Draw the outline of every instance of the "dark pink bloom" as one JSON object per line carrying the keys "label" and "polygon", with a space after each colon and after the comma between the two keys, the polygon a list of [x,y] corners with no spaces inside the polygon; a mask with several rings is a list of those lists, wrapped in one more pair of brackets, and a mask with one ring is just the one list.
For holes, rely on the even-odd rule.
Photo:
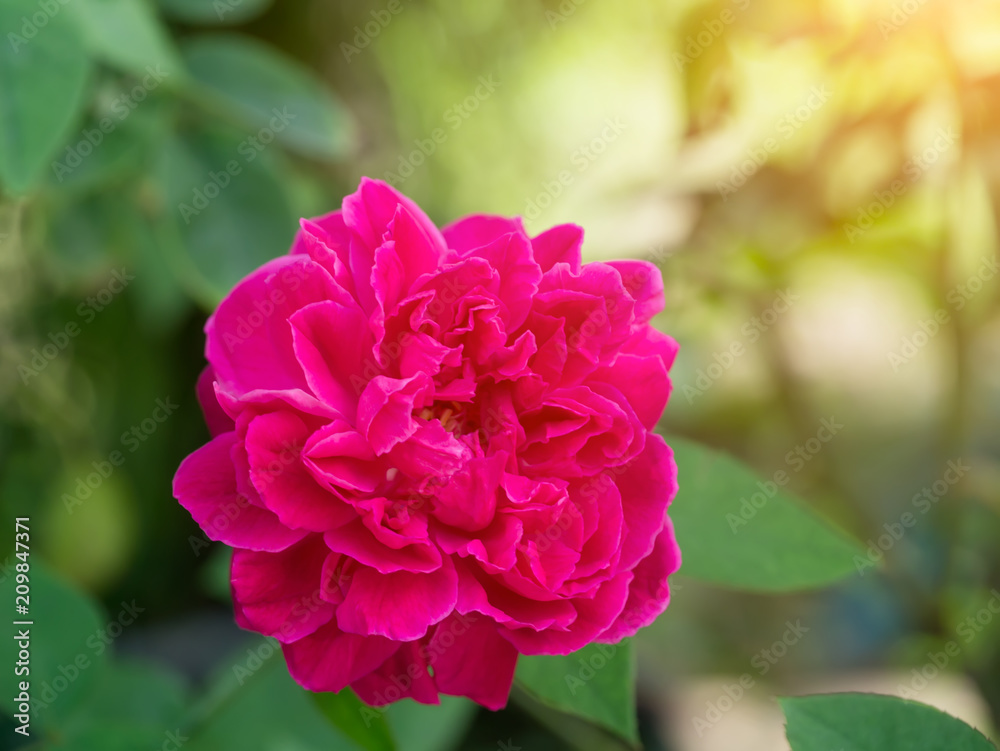
{"label": "dark pink bloom", "polygon": [[582,229],[564,224],[531,239],[518,219],[473,215],[439,231],[415,204],[383,183],[366,179],[335,213],[303,223],[290,252],[250,274],[224,299],[206,325],[208,367],[198,391],[214,439],[184,460],[175,477],[174,494],[211,538],[233,546],[232,589],[238,625],[279,639],[294,679],[313,691],[338,691],[349,685],[368,703],[383,704],[405,696],[436,704],[439,692],[466,696],[494,710],[506,704],[518,654],[569,654],[593,641],[616,642],[648,624],[668,605],[667,579],[681,561],[666,510],[677,489],[670,448],[652,430],[667,403],[676,343],[648,325],[665,301],[657,267],[641,261],[581,264]]}

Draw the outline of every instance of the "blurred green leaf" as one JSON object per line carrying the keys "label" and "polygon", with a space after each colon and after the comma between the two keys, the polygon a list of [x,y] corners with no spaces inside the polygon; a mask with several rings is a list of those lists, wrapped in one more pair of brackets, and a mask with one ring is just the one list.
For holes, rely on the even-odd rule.
{"label": "blurred green leaf", "polygon": [[632,743],[638,741],[635,695],[634,659],[630,639],[616,645],[604,644],[592,644],[574,653],[563,656],[523,656],[519,658],[516,674],[516,682],[533,697],[546,706],[581,717],[615,732]]}
{"label": "blurred green leaf", "polygon": [[265,12],[272,5],[272,0],[159,0],[159,4],[166,15],[177,20],[190,23],[211,24],[230,24],[243,23]]}
{"label": "blurred green leaf", "polygon": [[[36,0],[4,0],[0,5],[0,29],[4,30],[5,39],[0,46],[0,182],[8,192],[25,193],[41,178],[46,165],[77,121],[84,107],[91,62],[78,29],[68,13],[62,13],[63,5],[56,3],[52,15],[40,11]],[[47,20],[41,27],[35,25],[34,16],[43,16]]]}
{"label": "blurred green leaf", "polygon": [[147,0],[73,0],[70,6],[83,32],[85,43],[94,55],[136,76],[144,88],[154,88],[165,82],[182,78],[184,74],[183,65],[171,39]]}
{"label": "blurred green leaf", "polygon": [[[181,320],[190,306],[190,300],[179,280],[179,271],[175,267],[176,256],[164,248],[172,245],[158,234],[144,211],[120,211],[119,218],[123,225],[126,246],[131,250],[131,261],[136,268],[135,293],[134,299],[144,326],[148,330],[162,330],[171,328]],[[150,195],[156,192],[145,182],[141,182],[136,193],[137,210],[154,200]]]}
{"label": "blurred green leaf", "polygon": [[[70,138],[70,143],[64,145],[62,153],[58,154],[49,171],[47,184],[68,191],[85,191],[104,186],[113,181],[124,177],[137,168],[142,154],[143,142],[127,132],[107,134],[103,132],[97,119],[88,118],[77,135]],[[93,145],[92,140],[97,140],[97,146]]]}
{"label": "blurred green leaf", "polygon": [[113,244],[112,233],[114,206],[104,197],[88,196],[78,200],[63,202],[53,206],[48,217],[48,236],[46,242],[53,276],[61,281],[80,281],[104,272],[107,268],[110,251]]}
{"label": "blurred green leaf", "polygon": [[171,251],[190,273],[183,279],[204,304],[212,307],[245,275],[265,262],[286,252],[294,236],[296,224],[281,177],[267,154],[233,131],[215,129],[182,133],[165,143],[157,170],[158,180],[163,191],[162,208],[176,241]]}
{"label": "blurred green leaf", "polygon": [[[100,683],[107,658],[107,643],[100,638],[103,620],[96,606],[85,596],[53,576],[36,555],[29,555],[28,585],[30,589],[28,614],[15,619],[16,573],[15,566],[21,562],[12,551],[4,559],[0,597],[6,612],[0,626],[0,661],[9,668],[0,672],[0,707],[11,715],[20,680],[28,680],[33,704],[32,723],[44,727],[61,726],[77,707],[89,699],[96,685]],[[20,651],[15,636],[26,627],[30,632],[30,676],[17,676],[14,669]],[[34,623],[29,626],[13,625],[15,620],[28,620]],[[9,531],[13,537],[13,522]]]}
{"label": "blurred green leaf", "polygon": [[862,547],[803,506],[773,481],[760,482],[752,470],[730,457],[682,439],[671,437],[667,439],[673,449],[679,472],[679,494],[671,506],[670,513],[683,554],[682,574],[716,584],[754,591],[772,592],[804,589],[828,585],[856,572],[856,556],[867,556]]}
{"label": "blurred green leaf", "polygon": [[182,46],[182,52],[192,75],[204,88],[234,110],[239,117],[260,133],[252,134],[264,144],[272,138],[305,156],[332,160],[342,156],[349,150],[353,140],[351,122],[342,104],[311,71],[254,39],[234,34],[215,34],[197,37]]}
{"label": "blurred green leaf", "polygon": [[473,720],[478,707],[475,703],[463,698],[441,695],[439,705],[428,705],[405,699],[389,705],[387,713],[390,725],[400,751],[450,751],[458,746]]}
{"label": "blurred green leaf", "polygon": [[336,693],[312,693],[312,700],[327,719],[337,728],[367,751],[394,751],[396,746],[383,709],[370,707],[363,702],[349,688]]}
{"label": "blurred green leaf", "polygon": [[136,663],[120,663],[111,665],[95,688],[93,698],[60,728],[57,739],[50,748],[77,751],[133,751],[138,748],[160,748],[168,740],[168,736],[183,736],[180,726],[186,702],[186,691],[183,681],[177,676],[158,667]]}
{"label": "blurred green leaf", "polygon": [[976,730],[956,718],[927,705],[890,696],[856,693],[844,693],[778,699],[787,718],[786,735],[793,751],[885,751],[889,749],[906,749],[910,751],[996,751],[996,747]]}
{"label": "blurred green leaf", "polygon": [[215,693],[225,696],[190,734],[191,739],[184,751],[245,751],[249,749],[286,749],[297,751],[311,749],[334,749],[348,751],[358,748],[355,743],[349,741],[328,723],[303,690],[290,678],[279,651],[275,653],[256,670],[237,679],[231,667],[225,667],[221,682],[226,685]]}

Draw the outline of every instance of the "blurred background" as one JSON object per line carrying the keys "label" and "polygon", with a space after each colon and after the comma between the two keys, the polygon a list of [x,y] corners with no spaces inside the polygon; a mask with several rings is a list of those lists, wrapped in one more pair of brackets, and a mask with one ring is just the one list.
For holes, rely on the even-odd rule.
{"label": "blurred background", "polygon": [[[640,728],[647,749],[786,749],[775,694],[848,689],[900,694],[942,707],[993,735],[1000,715],[1000,486],[1000,305],[997,244],[1000,174],[1000,4],[983,0],[671,0],[357,0],[350,2],[239,0],[4,0],[0,32],[0,484],[4,518],[31,517],[34,561],[50,570],[74,608],[103,608],[97,624],[123,623],[107,645],[123,665],[117,686],[157,684],[160,718],[196,700],[200,730],[185,748],[353,749],[325,727],[274,660],[249,695],[213,689],[263,643],[233,626],[225,580],[226,560],[171,497],[170,480],[180,460],[207,439],[192,387],[203,364],[203,321],[233,283],[264,260],[286,252],[300,217],[332,211],[363,175],[386,179],[417,201],[439,225],[471,212],[524,215],[532,233],[567,220],[586,226],[585,260],[647,257],[664,271],[668,307],[655,323],[682,343],[663,430],[699,439],[744,459],[765,478],[787,471],[793,491],[870,547],[854,580],[816,594],[765,597],[712,589],[679,576],[669,611],[638,637]],[[455,702],[453,732],[439,738],[420,712],[401,709],[392,721],[430,749],[562,748],[544,722],[515,707],[497,716]],[[126,625],[119,612],[133,601],[143,611]],[[163,722],[145,747],[167,744]],[[34,63],[31,77],[8,75]]]}

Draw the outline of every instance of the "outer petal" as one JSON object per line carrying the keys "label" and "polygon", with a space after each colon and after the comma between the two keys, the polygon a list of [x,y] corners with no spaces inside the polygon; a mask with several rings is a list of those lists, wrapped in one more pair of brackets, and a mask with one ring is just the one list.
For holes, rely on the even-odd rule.
{"label": "outer petal", "polygon": [[412,200],[400,193],[383,181],[363,177],[357,191],[344,199],[343,212],[346,225],[358,235],[373,251],[382,244],[384,237],[400,206],[405,208],[429,242],[443,253],[446,245],[440,232],[419,207]]}
{"label": "outer petal", "polygon": [[446,565],[431,573],[419,574],[402,571],[385,575],[366,567],[359,567],[354,573],[345,598],[337,610],[337,622],[342,630],[357,634],[382,636],[397,641],[410,641],[423,637],[429,627],[445,618],[455,608],[457,593],[457,576],[449,560],[445,559]]}
{"label": "outer petal", "polygon": [[419,642],[406,642],[376,670],[351,684],[351,687],[363,701],[373,706],[382,706],[403,698],[410,698],[425,704],[439,704],[438,692],[434,680],[428,672],[427,661]]}
{"label": "outer petal", "polygon": [[348,295],[323,268],[303,255],[281,257],[269,262],[242,281],[221,303],[206,325],[206,354],[224,390],[238,397],[255,390],[266,389],[276,392],[310,391],[302,369],[294,357],[291,330],[287,322],[294,312],[311,303],[331,299],[351,300]]}
{"label": "outer petal", "polygon": [[602,381],[613,386],[621,392],[632,408],[646,430],[652,430],[662,416],[671,392],[671,383],[662,358],[635,354],[619,354],[612,364],[599,368],[587,381]]}
{"label": "outer petal", "polygon": [[213,438],[221,434],[234,430],[236,422],[223,409],[216,395],[214,386],[215,380],[215,375],[211,365],[207,365],[203,370],[198,379],[196,389],[197,397],[210,433]]}
{"label": "outer petal", "polygon": [[515,671],[518,653],[511,643],[500,636],[497,625],[492,619],[480,614],[453,615],[438,624],[427,647],[437,687],[443,693],[467,697],[492,710],[502,709],[507,703]]}
{"label": "outer petal", "polygon": [[467,216],[445,227],[442,232],[449,248],[456,251],[462,256],[468,255],[473,251],[489,244],[506,234],[513,233],[526,236],[524,226],[520,217],[507,218],[499,216],[479,214]]}
{"label": "outer petal", "polygon": [[236,549],[232,563],[232,590],[237,622],[241,627],[274,637],[283,642],[297,641],[331,620],[334,614],[334,606],[322,600],[321,573],[325,560],[330,554],[319,536],[311,536],[277,554]]}
{"label": "outer petal", "polygon": [[305,530],[293,530],[283,526],[272,512],[256,507],[238,493],[235,472],[230,456],[236,437],[236,433],[227,433],[217,437],[185,458],[174,477],[173,493],[183,507],[188,510],[209,538],[235,547],[274,552],[283,550],[305,537]]}
{"label": "outer petal", "polygon": [[565,224],[555,226],[532,239],[535,258],[544,272],[549,270],[557,263],[567,263],[571,272],[575,274],[579,272],[581,265],[581,251],[584,232],[582,228],[573,224]]}
{"label": "outer petal", "polygon": [[677,492],[677,469],[673,459],[673,453],[661,436],[649,433],[644,451],[618,475],[619,467],[608,471],[616,475],[615,481],[621,494],[623,511],[626,528],[619,565],[623,569],[630,569],[651,553],[657,536],[667,523],[667,509]]}
{"label": "outer petal", "polygon": [[623,285],[635,301],[635,326],[644,325],[665,308],[663,279],[660,270],[655,264],[641,260],[619,260],[606,262],[608,265],[618,270],[621,275]]}
{"label": "outer petal", "polygon": [[338,628],[335,621],[331,621],[315,632],[294,642],[282,645],[289,671],[296,682],[310,691],[323,692],[337,692],[376,669],[399,648],[398,643],[376,636],[368,637],[345,633]]}
{"label": "outer petal", "polygon": [[508,640],[523,654],[569,654],[584,647],[609,628],[624,607],[629,593],[629,583],[633,576],[632,572],[622,572],[601,586],[593,598],[577,598],[572,601],[578,616],[565,630],[549,629],[539,632],[528,629],[501,628],[500,634]]}
{"label": "outer petal", "polygon": [[598,637],[598,641],[612,643],[633,635],[641,628],[650,625],[667,607],[670,597],[668,577],[680,568],[681,554],[674,537],[672,526],[669,521],[657,539],[652,553],[641,561],[634,570],[635,576],[630,587],[628,599],[622,612],[613,624]]}

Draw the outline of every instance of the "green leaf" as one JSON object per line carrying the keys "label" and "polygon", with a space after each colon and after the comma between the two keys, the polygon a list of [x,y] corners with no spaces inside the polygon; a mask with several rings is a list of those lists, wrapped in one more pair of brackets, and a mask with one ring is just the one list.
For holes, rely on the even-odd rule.
{"label": "green leaf", "polygon": [[787,719],[786,735],[793,751],[886,751],[890,749],[906,749],[910,751],[996,751],[995,747],[980,733],[960,720],[927,705],[890,696],[856,693],[844,693],[778,699]]}
{"label": "green leaf", "polygon": [[165,14],[177,20],[190,23],[211,24],[231,24],[242,23],[260,15],[271,6],[273,0],[159,0],[159,4]]}
{"label": "green leaf", "polygon": [[87,47],[94,55],[123,70],[138,76],[147,88],[157,87],[162,83],[180,79],[184,76],[183,64],[167,32],[146,0],[73,0],[70,6],[81,29]]}
{"label": "green leaf", "polygon": [[[18,194],[28,192],[42,176],[48,162],[77,122],[84,108],[91,63],[80,34],[69,13],[63,12],[64,6],[57,3],[51,15],[42,12],[35,0],[4,0],[0,5],[0,28],[5,32],[0,49],[0,182],[6,191]],[[41,27],[36,26],[32,17],[40,12],[48,21]]]}
{"label": "green leaf", "polygon": [[177,676],[158,667],[136,663],[117,663],[110,666],[95,689],[93,699],[82,707],[58,732],[59,740],[53,742],[51,748],[78,751],[132,751],[137,748],[160,748],[166,742],[168,733],[178,735],[185,705],[186,691],[182,680]]}
{"label": "green leaf", "polygon": [[283,145],[305,156],[332,160],[344,155],[353,143],[351,123],[344,107],[311,71],[281,55],[258,41],[235,34],[215,34],[198,37],[183,46],[182,53],[192,76],[200,83],[206,93],[230,108],[248,125],[262,139],[273,137]]}
{"label": "green leaf", "polygon": [[157,171],[158,181],[164,192],[161,203],[174,241],[167,245],[185,270],[182,280],[196,297],[212,308],[244,276],[264,263],[287,252],[296,231],[296,218],[292,213],[282,180],[269,154],[250,145],[233,131],[215,129],[186,133],[171,138],[164,144]]}
{"label": "green leaf", "polygon": [[[6,611],[0,623],[0,661],[10,669],[0,671],[0,708],[13,715],[14,699],[19,694],[19,681],[29,680],[31,697],[33,701],[32,722],[44,727],[58,726],[81,704],[88,700],[94,687],[100,683],[106,664],[108,649],[102,618],[95,604],[86,597],[52,575],[36,554],[29,555],[28,586],[30,590],[27,616],[14,617],[17,576],[15,566],[22,562],[11,552],[4,562],[0,592],[0,602]],[[18,662],[19,646],[15,637],[23,629],[30,630],[30,676],[16,676],[14,666]],[[13,625],[18,620],[33,621],[31,626]]]}
{"label": "green leaf", "polygon": [[[291,751],[307,751],[311,749],[334,749],[348,751],[359,748],[327,722],[302,688],[296,685],[288,673],[279,649],[275,647],[272,654],[254,671],[236,678],[232,666],[224,666],[221,680],[213,692],[222,698],[214,701],[209,713],[189,734],[191,739],[183,751],[245,751],[249,749],[287,749]],[[235,665],[245,665],[248,658],[245,652],[237,657]]]}
{"label": "green leaf", "polygon": [[798,590],[828,585],[856,572],[856,556],[866,556],[861,546],[799,503],[773,481],[760,482],[751,470],[736,460],[686,440],[670,437],[667,441],[673,449],[678,467],[680,490],[669,511],[684,558],[681,571],[685,575],[713,583],[754,591],[769,592]]}
{"label": "green leaf", "polygon": [[370,707],[359,699],[350,689],[345,689],[337,693],[312,693],[312,699],[323,714],[333,725],[367,751],[395,751],[396,747],[391,731],[385,716],[379,709]]}
{"label": "green leaf", "polygon": [[465,698],[441,695],[439,705],[424,705],[408,699],[395,702],[388,707],[388,719],[400,751],[449,751],[457,747],[472,723],[478,706]]}
{"label": "green leaf", "polygon": [[544,705],[578,716],[613,731],[631,742],[638,742],[635,696],[634,658],[630,639],[615,645],[594,643],[567,656],[520,656],[515,677],[519,686]]}

